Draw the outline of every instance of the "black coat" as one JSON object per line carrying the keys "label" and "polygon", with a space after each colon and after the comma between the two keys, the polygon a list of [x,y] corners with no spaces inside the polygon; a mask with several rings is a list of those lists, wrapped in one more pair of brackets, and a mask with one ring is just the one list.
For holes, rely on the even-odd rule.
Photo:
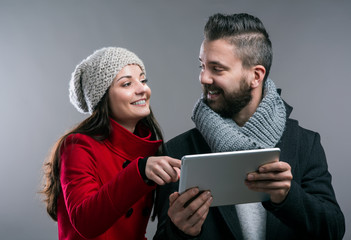
{"label": "black coat", "polygon": [[[277,146],[281,149],[280,160],[289,163],[291,167],[293,178],[290,190],[283,204],[275,205],[269,201],[261,203],[267,211],[266,230],[266,239],[342,239],[345,231],[345,219],[337,202],[331,183],[331,176],[328,170],[325,154],[320,142],[320,137],[318,133],[307,130],[299,126],[297,120],[287,119],[285,130],[281,139]],[[210,240],[231,239],[243,239],[239,221],[236,212],[235,205],[230,206],[211,207],[207,217],[203,225],[201,234],[196,239]],[[178,182],[168,184],[158,188],[155,209],[158,219],[157,231],[154,240],[191,239],[175,227],[167,215],[169,204],[169,195],[178,190]],[[165,147],[167,155],[180,159],[185,155],[191,154],[210,153],[210,148],[198,130],[194,128],[170,140]],[[287,117],[293,109],[287,105]]]}

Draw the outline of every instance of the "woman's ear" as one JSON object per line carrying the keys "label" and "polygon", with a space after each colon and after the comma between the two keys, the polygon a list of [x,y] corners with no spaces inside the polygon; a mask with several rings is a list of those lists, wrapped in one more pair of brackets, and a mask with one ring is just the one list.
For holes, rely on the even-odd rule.
{"label": "woman's ear", "polygon": [[252,68],[253,72],[253,78],[251,82],[251,88],[256,88],[262,84],[260,83],[262,83],[266,73],[265,67],[261,65],[256,65]]}

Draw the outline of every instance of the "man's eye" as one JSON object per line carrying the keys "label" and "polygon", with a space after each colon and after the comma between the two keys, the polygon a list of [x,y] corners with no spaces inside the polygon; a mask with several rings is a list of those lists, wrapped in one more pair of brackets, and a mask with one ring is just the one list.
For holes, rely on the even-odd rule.
{"label": "man's eye", "polygon": [[223,69],[219,67],[215,67],[212,69],[216,72],[220,72],[224,70]]}

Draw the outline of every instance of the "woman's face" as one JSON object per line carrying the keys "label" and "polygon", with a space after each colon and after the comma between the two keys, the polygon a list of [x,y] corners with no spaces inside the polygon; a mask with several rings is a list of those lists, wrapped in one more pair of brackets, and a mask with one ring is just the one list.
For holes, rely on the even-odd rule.
{"label": "woman's face", "polygon": [[127,129],[133,132],[136,124],[140,120],[150,114],[149,100],[151,95],[151,90],[147,84],[147,80],[145,74],[138,65],[127,65],[119,72],[113,81],[109,89],[109,106],[112,114],[112,118],[118,123]]}

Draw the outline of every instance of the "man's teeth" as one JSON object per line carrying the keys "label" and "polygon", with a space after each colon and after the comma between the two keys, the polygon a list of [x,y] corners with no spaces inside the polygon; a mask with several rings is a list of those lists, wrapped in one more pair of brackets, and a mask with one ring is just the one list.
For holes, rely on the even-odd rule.
{"label": "man's teeth", "polygon": [[213,94],[218,94],[220,92],[216,91],[210,91],[208,92],[212,95]]}
{"label": "man's teeth", "polygon": [[140,105],[145,104],[146,101],[145,100],[142,100],[132,103],[134,105]]}

